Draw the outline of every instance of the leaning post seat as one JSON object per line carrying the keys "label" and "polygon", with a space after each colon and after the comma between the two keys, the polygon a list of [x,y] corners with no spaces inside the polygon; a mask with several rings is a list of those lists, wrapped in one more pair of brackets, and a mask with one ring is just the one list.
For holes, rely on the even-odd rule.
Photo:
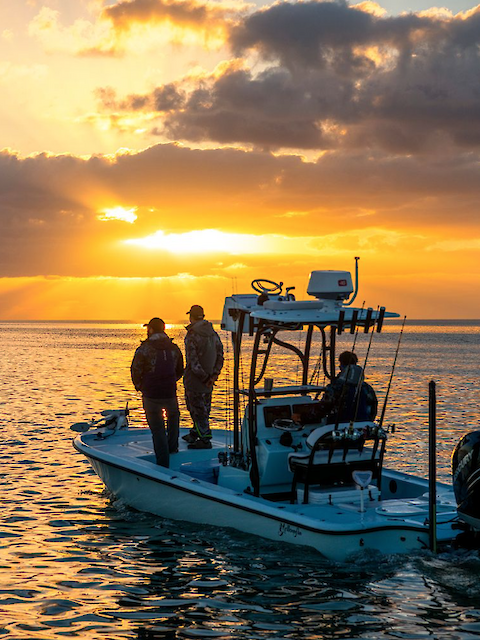
{"label": "leaning post seat", "polygon": [[289,468],[293,475],[291,494],[291,503],[295,502],[297,484],[301,482],[304,486],[304,494],[303,503],[308,503],[309,485],[318,485],[330,488],[355,485],[352,476],[353,471],[370,471],[380,490],[381,472],[386,440],[386,433],[371,422],[355,423],[353,431],[348,423],[338,425],[336,431],[334,425],[327,425],[317,428],[309,436],[306,442],[311,451],[305,454],[291,453],[288,457]]}

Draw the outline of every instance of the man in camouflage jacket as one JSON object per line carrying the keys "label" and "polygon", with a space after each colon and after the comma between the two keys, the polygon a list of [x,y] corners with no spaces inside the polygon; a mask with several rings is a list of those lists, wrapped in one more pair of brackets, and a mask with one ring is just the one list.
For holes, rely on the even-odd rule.
{"label": "man in camouflage jacket", "polygon": [[190,321],[185,338],[185,344],[186,366],[184,376],[184,383],[186,403],[194,424],[190,432],[182,437],[189,443],[188,448],[193,449],[206,449],[211,448],[211,433],[209,421],[213,387],[219,376],[224,363],[223,346],[219,336],[214,330],[212,324],[204,319],[204,309],[198,305],[193,305],[189,312]]}

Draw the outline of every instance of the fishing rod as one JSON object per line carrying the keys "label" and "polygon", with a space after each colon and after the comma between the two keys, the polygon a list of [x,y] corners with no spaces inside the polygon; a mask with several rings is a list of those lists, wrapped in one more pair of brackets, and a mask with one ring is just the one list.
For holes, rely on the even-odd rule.
{"label": "fishing rod", "polygon": [[[376,314],[373,321],[372,328],[365,358],[363,369],[359,377],[354,397],[356,401],[355,406],[355,412],[353,417],[350,421],[349,429],[353,429],[353,425],[357,418],[359,407],[361,395],[361,391],[362,387],[365,377],[365,371],[367,364],[374,333],[375,333],[375,325],[376,321],[379,317],[379,306],[377,306]],[[366,325],[367,330],[369,325]]]}
{"label": "fishing rod", "polygon": [[406,319],[406,315],[404,317],[400,333],[393,364],[389,382],[386,393],[379,423],[379,427],[382,427],[386,410],[387,402],[393,378],[395,368],[398,355],[401,341],[404,329]]}
{"label": "fishing rod", "polygon": [[[345,376],[339,398],[338,402],[337,411],[334,430],[337,431],[340,420],[340,414],[347,385],[347,382],[350,370],[351,365],[355,363],[351,362],[347,366]],[[359,331],[359,325],[357,324],[355,328],[354,341],[351,350],[351,354],[355,354],[355,348],[358,335]],[[359,315],[356,309],[351,317],[353,321],[353,315],[357,316],[355,317],[361,316],[364,310],[365,301],[363,301],[362,306]],[[355,320],[356,323],[356,317]]]}

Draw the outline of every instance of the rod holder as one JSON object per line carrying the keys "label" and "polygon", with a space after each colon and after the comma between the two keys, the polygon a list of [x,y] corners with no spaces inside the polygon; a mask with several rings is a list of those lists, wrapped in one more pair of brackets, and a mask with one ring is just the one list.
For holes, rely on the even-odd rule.
{"label": "rod holder", "polygon": [[339,313],[339,317],[337,327],[337,332],[340,336],[343,330],[345,317],[345,312],[342,308]]}
{"label": "rod holder", "polygon": [[379,334],[380,333],[382,329],[386,310],[385,307],[380,307],[380,310],[377,322],[376,330]]}
{"label": "rod holder", "polygon": [[370,327],[372,323],[373,308],[368,307],[367,312],[364,328],[364,333],[368,333]]}
{"label": "rod holder", "polygon": [[350,328],[350,333],[353,334],[355,333],[358,317],[358,310],[356,309],[354,309],[352,313],[352,316]]}

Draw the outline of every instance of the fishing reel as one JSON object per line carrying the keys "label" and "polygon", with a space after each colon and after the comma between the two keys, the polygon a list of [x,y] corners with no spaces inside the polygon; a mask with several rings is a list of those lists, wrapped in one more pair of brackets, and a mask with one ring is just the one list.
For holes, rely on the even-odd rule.
{"label": "fishing reel", "polygon": [[[388,436],[389,426],[385,430],[381,425],[375,424],[373,425],[369,425],[366,427],[365,434],[367,438],[376,438],[386,440]],[[394,431],[394,424],[390,426],[393,427],[393,433]]]}
{"label": "fishing reel", "polygon": [[343,429],[337,429],[332,432],[332,439],[337,441],[342,440],[356,441],[361,439],[365,440],[370,439],[374,439],[387,440],[389,429],[393,433],[395,430],[395,425],[390,425],[385,429],[381,426],[377,424],[369,424],[364,427],[357,428],[352,425]]}
{"label": "fishing reel", "polygon": [[223,451],[218,453],[218,460],[222,466],[229,466],[240,469],[244,470],[248,470],[251,461],[249,454],[245,455],[240,451],[236,452],[232,451]]}
{"label": "fishing reel", "polygon": [[336,430],[332,431],[332,440],[337,441],[357,441],[365,437],[363,429],[361,430],[352,427],[348,427],[341,430]]}

